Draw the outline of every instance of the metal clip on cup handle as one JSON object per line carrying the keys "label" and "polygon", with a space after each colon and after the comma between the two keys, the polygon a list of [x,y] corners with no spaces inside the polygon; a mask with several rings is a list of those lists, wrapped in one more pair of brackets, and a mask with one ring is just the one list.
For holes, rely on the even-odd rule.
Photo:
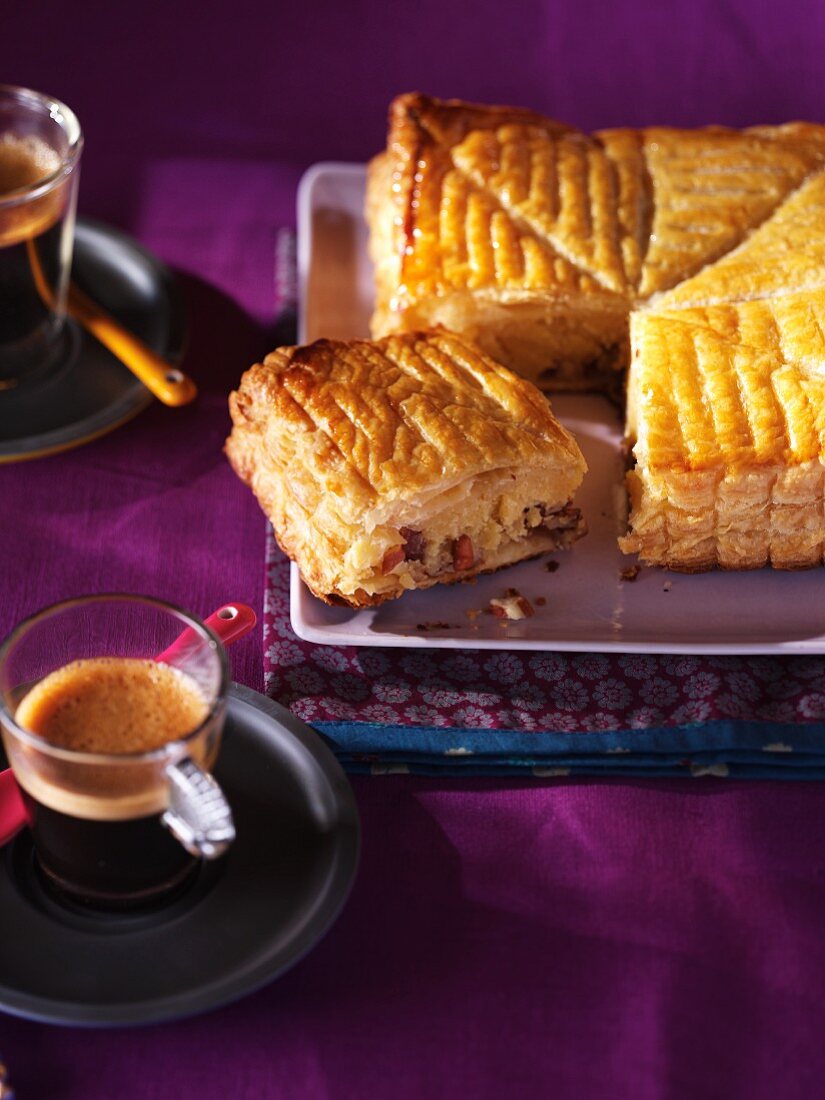
{"label": "metal clip on cup handle", "polygon": [[191,855],[213,861],[223,855],[235,838],[235,829],[230,807],[220,787],[213,777],[205,772],[189,757],[165,769],[170,783],[170,804],[160,820]]}

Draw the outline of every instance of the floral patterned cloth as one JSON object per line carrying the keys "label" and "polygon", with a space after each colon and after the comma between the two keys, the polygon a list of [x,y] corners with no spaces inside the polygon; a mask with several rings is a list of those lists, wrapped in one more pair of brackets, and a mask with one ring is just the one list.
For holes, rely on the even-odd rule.
{"label": "floral patterned cloth", "polygon": [[483,773],[586,774],[678,774],[825,778],[825,658],[721,657],[580,654],[329,647],[298,640],[289,623],[289,564],[269,534],[264,633],[265,678],[268,692],[326,735],[341,760],[350,770]]}

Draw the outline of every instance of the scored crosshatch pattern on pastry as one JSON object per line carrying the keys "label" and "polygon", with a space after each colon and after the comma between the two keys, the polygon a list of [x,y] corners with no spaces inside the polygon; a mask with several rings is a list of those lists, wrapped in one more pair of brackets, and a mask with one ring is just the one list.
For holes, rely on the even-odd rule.
{"label": "scored crosshatch pattern on pastry", "polygon": [[[424,226],[454,219],[452,192],[459,193],[456,169],[473,195],[484,191],[520,230],[527,229],[599,286],[635,300],[680,283],[737,246],[745,236],[771,215],[789,194],[824,160],[825,128],[803,123],[736,131],[716,126],[690,131],[657,126],[642,130],[607,130],[590,136],[535,113],[514,108],[484,107],[411,94],[398,97],[391,107],[386,173],[396,211],[396,227],[403,232],[401,284],[410,295],[439,250],[432,247],[436,236]],[[449,190],[441,185],[447,176],[452,177]]]}
{"label": "scored crosshatch pattern on pastry", "polygon": [[[391,296],[402,306],[426,294],[461,288],[568,292],[605,290],[608,284],[598,275],[587,271],[527,218],[514,216],[507,203],[508,191],[497,194],[460,168],[453,145],[485,135],[495,141],[494,127],[503,120],[512,131],[514,119],[549,143],[569,132],[575,140],[580,136],[569,128],[525,110],[458,107],[417,96],[399,97],[391,109],[391,130],[388,152],[376,162],[374,200],[377,205],[389,196],[394,215],[383,227],[392,240],[383,240],[373,250],[381,284],[396,280]],[[398,271],[388,270],[384,281],[380,269],[398,256]],[[568,222],[576,213],[571,203],[563,211]]]}
{"label": "scored crosshatch pattern on pastry", "polygon": [[[649,176],[652,213],[649,242],[637,295],[643,300],[689,278],[740,244],[747,234],[763,223],[821,161],[822,148],[816,143],[805,145],[800,141],[785,143],[765,135],[710,128],[693,131],[657,127],[640,132],[645,168]],[[609,133],[600,136],[609,143]]]}
{"label": "scored crosshatch pattern on pastry", "polygon": [[450,152],[453,163],[470,179],[492,193],[510,215],[526,223],[572,262],[609,290],[623,294],[629,286],[623,262],[622,236],[625,230],[618,215],[614,169],[603,148],[596,141],[578,133],[550,134],[539,127],[510,124],[491,130],[474,130]]}
{"label": "scored crosshatch pattern on pastry", "polygon": [[598,281],[562,255],[545,236],[535,231],[526,221],[513,219],[502,203],[458,170],[446,152],[425,135],[415,144],[415,163],[400,165],[387,155],[376,164],[375,183],[372,189],[375,203],[383,202],[386,193],[391,193],[395,216],[384,228],[391,239],[381,239],[371,251],[380,275],[385,267],[387,286],[392,279],[392,307],[425,295],[468,289],[480,292],[516,290],[569,292],[599,290]]}
{"label": "scored crosshatch pattern on pastry", "polygon": [[776,211],[737,248],[651,303],[656,308],[675,308],[706,305],[720,302],[746,300],[815,289],[825,285],[825,168],[804,181]]}
{"label": "scored crosshatch pattern on pastry", "polygon": [[590,138],[578,133],[549,134],[534,126],[510,125],[493,130],[474,130],[451,153],[452,162],[474,182],[490,191],[512,217],[524,221],[580,268],[611,291],[644,298],[681,281],[736,246],[748,231],[763,221],[819,161],[818,150],[787,149],[763,137],[712,128],[693,132],[656,128],[639,131],[607,131]]}

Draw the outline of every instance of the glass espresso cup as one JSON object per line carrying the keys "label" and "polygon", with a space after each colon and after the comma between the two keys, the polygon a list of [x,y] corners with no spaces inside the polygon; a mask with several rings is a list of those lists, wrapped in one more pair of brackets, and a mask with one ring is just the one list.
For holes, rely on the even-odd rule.
{"label": "glass espresso cup", "polygon": [[[141,596],[104,595],[73,599],[45,609],[17,626],[0,649],[0,722],[5,753],[22,794],[40,876],[55,894],[77,903],[115,909],[157,902],[180,889],[202,860],[219,858],[234,838],[231,810],[210,772],[217,756],[225,717],[229,677],[225,650],[216,636],[200,620],[167,603]],[[41,714],[64,714],[60,743],[46,725],[37,734],[26,728],[20,715],[34,713],[31,700],[41,698]],[[181,709],[197,700],[199,721],[184,734],[179,731]],[[165,741],[167,714],[174,733]],[[143,744],[151,727],[153,748]]]}
{"label": "glass espresso cup", "polygon": [[52,98],[24,88],[0,85],[0,390],[14,387],[30,376],[41,373],[59,360],[71,261],[78,176],[83,141],[78,119],[68,107]]}

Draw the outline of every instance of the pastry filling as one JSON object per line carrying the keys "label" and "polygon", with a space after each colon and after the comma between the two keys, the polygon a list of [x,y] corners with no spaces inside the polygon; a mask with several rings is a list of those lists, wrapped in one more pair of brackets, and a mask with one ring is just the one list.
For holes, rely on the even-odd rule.
{"label": "pastry filling", "polygon": [[[439,537],[411,527],[400,527],[398,533],[404,540],[402,544],[388,547],[384,552],[379,571],[381,576],[411,587],[423,579],[480,571],[486,567],[497,568],[499,558],[509,547],[522,546],[528,538],[535,543],[535,553],[568,548],[585,530],[580,510],[569,502],[560,507],[539,503],[521,508],[521,514],[505,525],[491,518],[481,529],[471,533],[463,532],[457,536]],[[380,581],[374,588],[381,588]]]}
{"label": "pastry filling", "polygon": [[341,568],[334,585],[343,596],[359,591],[369,596],[398,595],[400,590],[425,587],[438,582],[452,582],[509,565],[540,554],[566,548],[585,533],[586,525],[579,510],[571,501],[571,490],[577,480],[544,464],[523,467],[499,467],[447,483],[435,480],[432,487],[403,498],[379,502],[374,508],[362,513],[350,528],[350,540],[342,550]]}

